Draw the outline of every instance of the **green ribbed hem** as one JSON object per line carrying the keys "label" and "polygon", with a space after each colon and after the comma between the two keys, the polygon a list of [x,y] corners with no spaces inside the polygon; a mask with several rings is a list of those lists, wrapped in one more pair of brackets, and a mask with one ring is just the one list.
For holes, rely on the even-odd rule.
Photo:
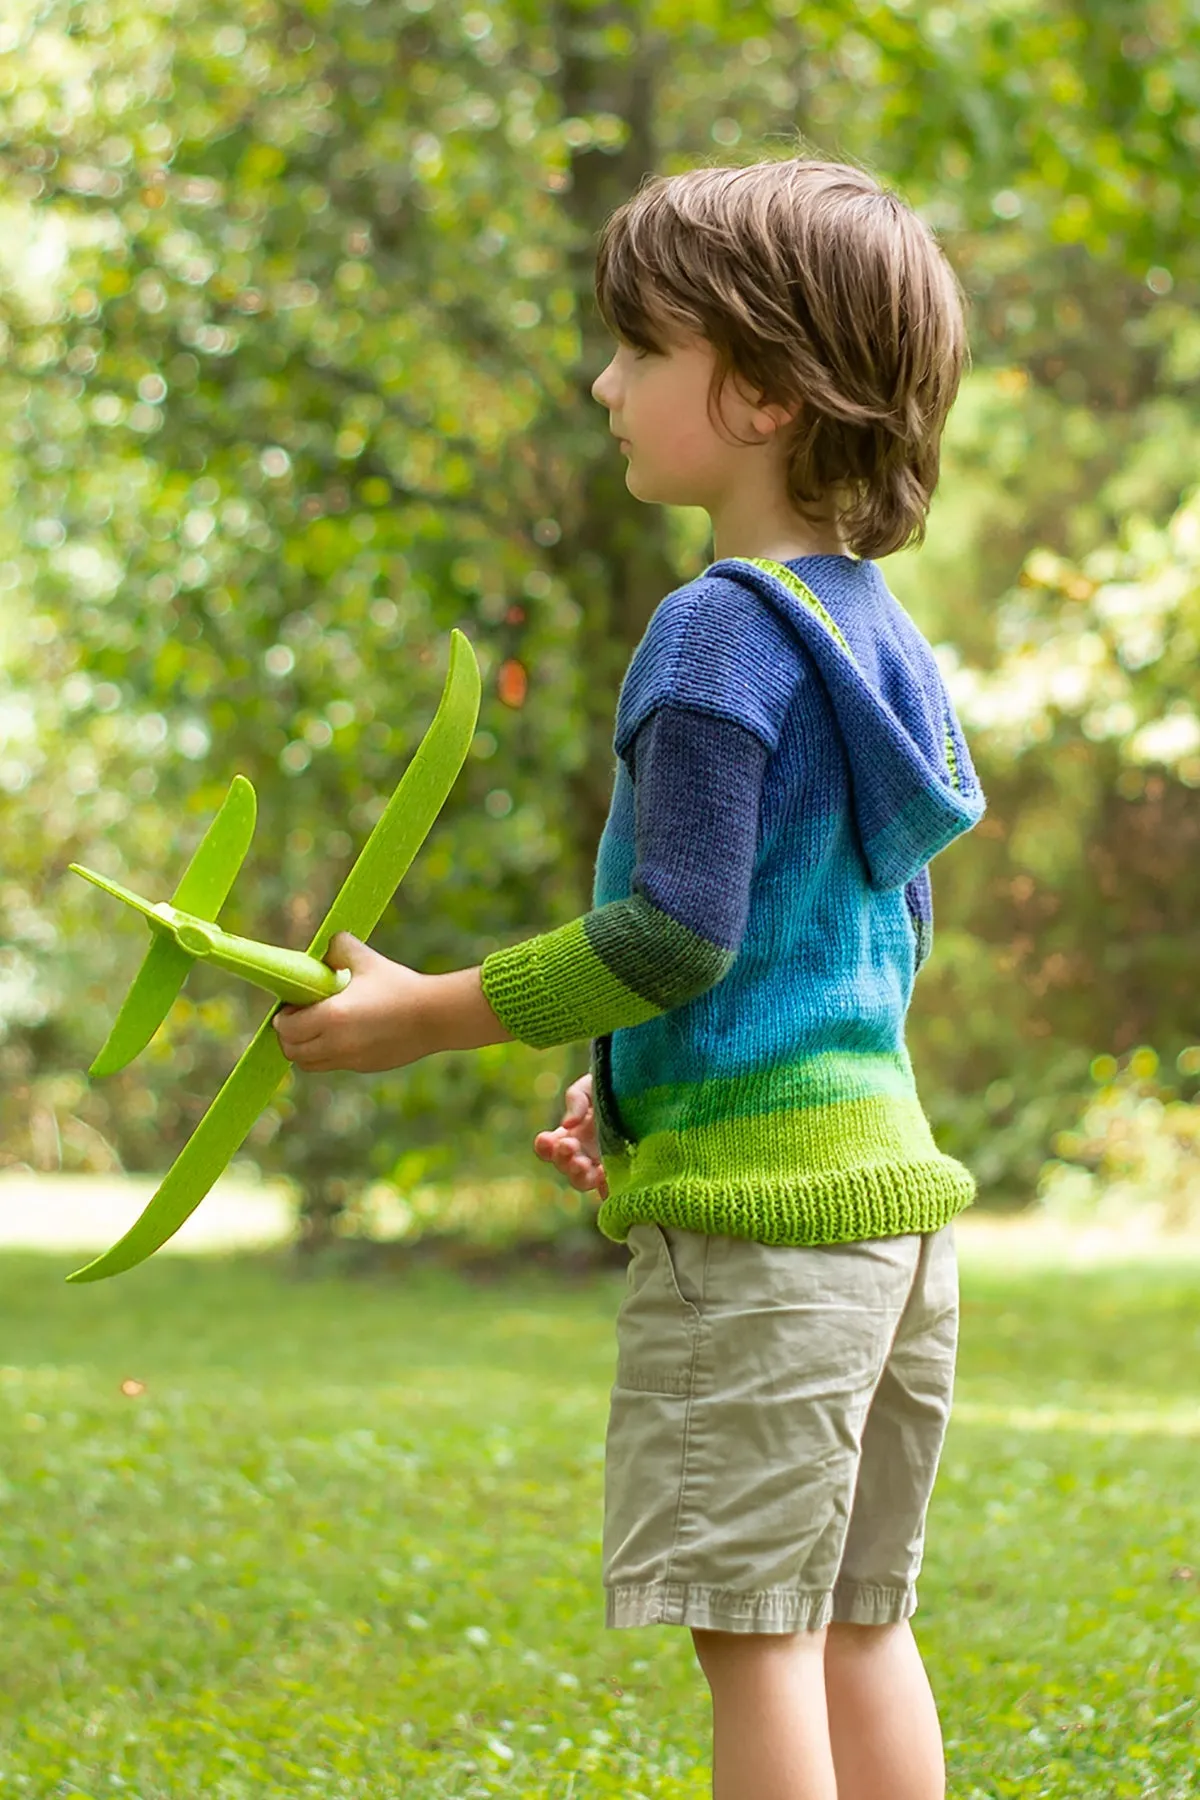
{"label": "green ribbed hem", "polygon": [[605,1170],[610,1192],[597,1217],[601,1231],[613,1241],[623,1241],[633,1224],[651,1223],[718,1236],[743,1238],[774,1245],[820,1245],[938,1230],[975,1201],[977,1184],[969,1169],[947,1156],[914,1163],[880,1163],[773,1182],[751,1176],[708,1181],[681,1173],[678,1180],[638,1186],[636,1144],[630,1154],[605,1155]]}

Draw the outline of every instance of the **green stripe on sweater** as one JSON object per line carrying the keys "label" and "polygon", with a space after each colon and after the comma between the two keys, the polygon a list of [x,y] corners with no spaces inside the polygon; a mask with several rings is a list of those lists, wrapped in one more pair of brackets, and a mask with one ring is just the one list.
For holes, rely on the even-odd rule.
{"label": "green stripe on sweater", "polygon": [[721,949],[639,895],[589,911],[584,921],[590,945],[603,962],[629,988],[654,1003],[660,1012],[670,1010],[706,991],[726,974],[736,959],[736,952]]}
{"label": "green stripe on sweater", "polygon": [[636,1137],[653,1130],[691,1131],[715,1120],[792,1111],[881,1096],[910,1103],[916,1096],[915,1079],[906,1047],[892,1053],[823,1052],[789,1064],[781,1064],[731,1077],[711,1077],[693,1087],[669,1084],[619,1096],[619,1109]]}
{"label": "green stripe on sweater", "polygon": [[639,896],[607,904],[555,930],[490,954],[481,965],[481,985],[490,1006],[513,1036],[535,1048],[547,1048],[642,1023],[704,991],[725,974],[736,959],[733,952],[721,950]]}
{"label": "green stripe on sweater", "polygon": [[939,1156],[930,1128],[916,1094],[901,1096],[874,1096],[786,1112],[751,1114],[684,1131],[657,1130],[635,1142],[633,1152],[639,1188],[674,1179],[683,1171],[704,1180],[725,1181],[736,1173],[772,1184],[832,1170],[851,1170],[898,1162],[919,1162]]}

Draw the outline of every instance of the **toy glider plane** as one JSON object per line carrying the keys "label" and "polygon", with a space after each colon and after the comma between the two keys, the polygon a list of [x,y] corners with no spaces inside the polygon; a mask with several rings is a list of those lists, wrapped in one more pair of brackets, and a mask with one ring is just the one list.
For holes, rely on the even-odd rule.
{"label": "toy glider plane", "polygon": [[[237,775],[168,903],[151,904],[124,887],[73,862],[69,868],[141,913],[153,933],[152,944],[89,1074],[106,1076],[124,1067],[145,1047],[169,1010],[194,962],[202,959],[250,981],[286,1003],[309,1004],[342,990],[351,979],[349,970],[334,971],[321,960],[334,934],[345,929],[365,943],[434,823],[456,779],[474,736],[481,690],[478,666],[470,640],[458,629],[452,631],[448,673],[435,717],[305,953],[230,935],[215,922],[248,849],[255,825],[256,801],[251,782]],[[126,1271],[146,1259],[176,1233],[212,1187],[291,1068],[273,1029],[274,1005],[138,1220],[112,1248],[65,1279],[71,1282],[94,1281]]]}

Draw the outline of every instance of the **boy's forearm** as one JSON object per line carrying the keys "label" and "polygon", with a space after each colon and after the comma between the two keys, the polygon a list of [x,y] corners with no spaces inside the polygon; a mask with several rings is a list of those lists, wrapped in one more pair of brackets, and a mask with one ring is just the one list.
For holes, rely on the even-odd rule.
{"label": "boy's forearm", "polygon": [[482,992],[480,966],[428,976],[426,1016],[430,1047],[426,1055],[445,1050],[474,1049],[497,1043],[515,1041],[512,1035],[500,1021]]}

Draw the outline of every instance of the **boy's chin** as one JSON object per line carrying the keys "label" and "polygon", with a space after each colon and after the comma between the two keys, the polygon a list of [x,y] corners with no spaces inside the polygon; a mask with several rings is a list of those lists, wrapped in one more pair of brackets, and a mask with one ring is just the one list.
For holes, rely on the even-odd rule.
{"label": "boy's chin", "polygon": [[626,469],[626,490],[635,498],[645,503],[675,506],[693,506],[698,503],[678,485],[665,481],[655,481],[653,477],[638,469],[631,462]]}

